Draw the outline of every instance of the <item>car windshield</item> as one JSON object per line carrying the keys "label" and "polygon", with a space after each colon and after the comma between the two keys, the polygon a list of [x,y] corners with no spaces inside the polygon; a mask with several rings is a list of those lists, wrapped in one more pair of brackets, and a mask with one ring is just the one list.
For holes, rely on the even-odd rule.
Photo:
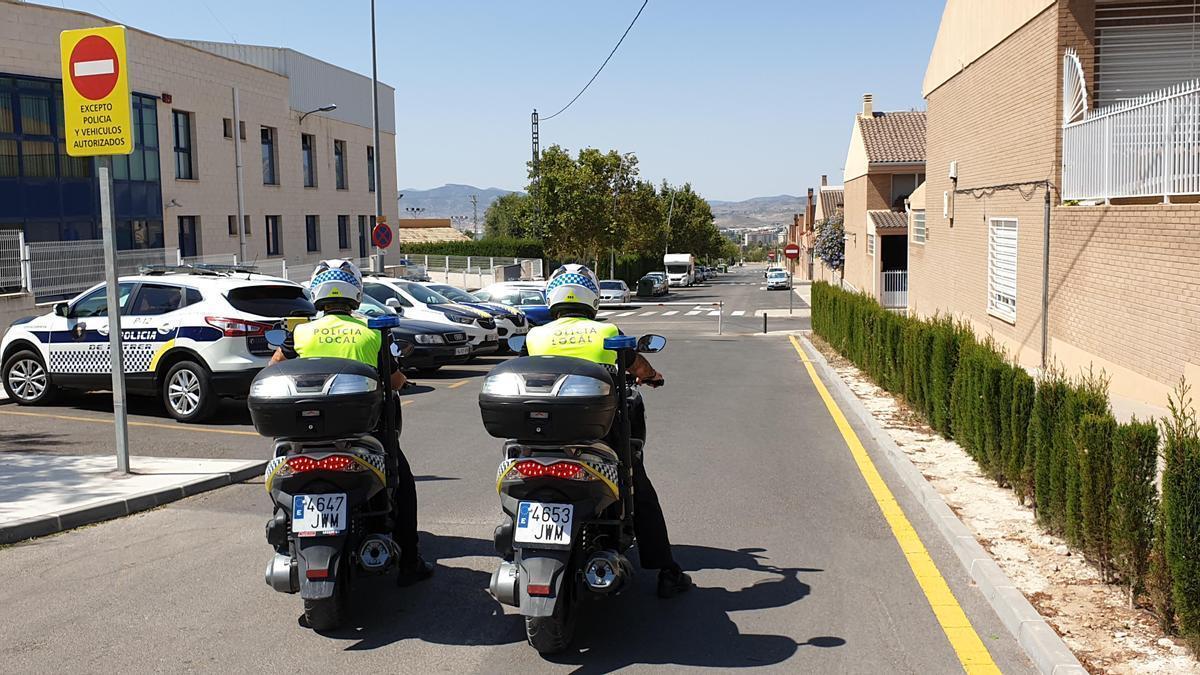
{"label": "car windshield", "polygon": [[382,316],[394,313],[392,309],[387,307],[369,295],[364,294],[359,308],[359,312],[370,317]]}
{"label": "car windshield", "polygon": [[300,314],[315,315],[316,309],[306,296],[302,287],[289,285],[255,285],[231,289],[226,296],[230,304],[237,310],[264,317],[286,317]]}
{"label": "car windshield", "polygon": [[470,303],[480,302],[480,300],[467,292],[452,286],[444,285],[435,285],[427,287],[448,299],[455,302]]}
{"label": "car windshield", "polygon": [[770,273],[770,278],[776,279],[779,278],[786,278],[787,276],[786,272],[776,271]]}
{"label": "car windshield", "polygon": [[536,306],[545,304],[545,298],[542,290],[531,288],[491,288],[479,292],[480,296],[490,301],[515,306]]}
{"label": "car windshield", "polygon": [[402,283],[398,286],[405,290],[418,301],[428,305],[447,304],[451,302],[448,298],[425,286],[415,283]]}
{"label": "car windshield", "polygon": [[683,274],[687,273],[689,269],[689,265],[685,264],[670,264],[666,266],[668,273],[675,274]]}
{"label": "car windshield", "polygon": [[600,289],[621,290],[623,285],[621,281],[600,281]]}

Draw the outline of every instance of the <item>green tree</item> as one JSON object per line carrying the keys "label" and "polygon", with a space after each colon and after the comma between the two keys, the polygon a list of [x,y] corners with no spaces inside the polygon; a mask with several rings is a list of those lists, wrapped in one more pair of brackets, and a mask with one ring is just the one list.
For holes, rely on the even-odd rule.
{"label": "green tree", "polygon": [[510,238],[519,239],[536,237],[538,233],[534,231],[532,200],[528,195],[514,192],[499,197],[490,204],[484,214],[484,236],[491,238]]}

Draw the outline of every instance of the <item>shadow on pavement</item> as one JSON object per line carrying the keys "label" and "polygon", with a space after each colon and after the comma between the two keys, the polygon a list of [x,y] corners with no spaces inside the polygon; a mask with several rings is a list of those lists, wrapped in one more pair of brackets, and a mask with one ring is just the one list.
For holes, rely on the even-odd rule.
{"label": "shadow on pavement", "polygon": [[68,436],[61,434],[10,432],[0,432],[0,453],[13,452],[37,452],[53,447],[63,447],[79,445],[79,441],[67,440]]}
{"label": "shadow on pavement", "polygon": [[800,580],[800,573],[818,573],[824,570],[809,568],[782,568],[763,563],[763,549],[750,548],[738,550],[686,545],[674,547],[676,557],[686,570],[745,570],[769,576],[737,591],[699,585],[687,594],[668,601],[660,600],[651,592],[653,576],[641,571],[637,585],[614,601],[584,603],[572,650],[550,660],[579,666],[574,673],[605,673],[633,665],[668,665],[725,668],[754,667],[781,663],[792,657],[800,646],[837,647],[846,644],[843,638],[827,636],[813,637],[802,643],[787,635],[742,634],[729,613],[781,608],[808,597],[812,587]]}
{"label": "shadow on pavement", "polygon": [[[87,411],[112,414],[113,410],[111,393],[106,392],[88,393],[64,392],[56,403],[56,407],[64,407]],[[204,422],[201,426],[243,426],[252,424],[245,400],[221,399],[213,416]],[[175,423],[174,419],[167,413],[160,399],[153,396],[129,394],[127,398],[127,413],[131,415],[158,418],[167,423]]]}

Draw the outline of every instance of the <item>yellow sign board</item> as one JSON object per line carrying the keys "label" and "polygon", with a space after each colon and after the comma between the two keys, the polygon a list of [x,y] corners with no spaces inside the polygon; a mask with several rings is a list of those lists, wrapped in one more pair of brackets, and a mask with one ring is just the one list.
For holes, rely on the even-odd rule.
{"label": "yellow sign board", "polygon": [[63,31],[60,36],[66,149],[69,156],[85,156],[130,154],[133,150],[133,132],[131,124],[131,102],[126,55],[125,27],[121,26],[104,27]]}

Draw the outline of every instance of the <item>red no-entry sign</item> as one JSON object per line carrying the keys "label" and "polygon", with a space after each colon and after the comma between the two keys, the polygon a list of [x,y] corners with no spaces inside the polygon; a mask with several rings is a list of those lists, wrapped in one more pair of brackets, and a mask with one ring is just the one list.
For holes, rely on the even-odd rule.
{"label": "red no-entry sign", "polygon": [[389,247],[392,242],[393,236],[390,228],[385,222],[379,222],[374,228],[372,232],[372,240],[376,247],[385,249]]}
{"label": "red no-entry sign", "polygon": [[111,93],[118,82],[120,65],[116,50],[110,42],[100,35],[89,35],[78,42],[72,50],[69,60],[69,72],[72,85],[81,96],[91,100],[103,99]]}
{"label": "red no-entry sign", "polygon": [[788,258],[793,260],[798,258],[800,254],[800,249],[798,245],[793,243],[786,246],[784,250],[784,255]]}

